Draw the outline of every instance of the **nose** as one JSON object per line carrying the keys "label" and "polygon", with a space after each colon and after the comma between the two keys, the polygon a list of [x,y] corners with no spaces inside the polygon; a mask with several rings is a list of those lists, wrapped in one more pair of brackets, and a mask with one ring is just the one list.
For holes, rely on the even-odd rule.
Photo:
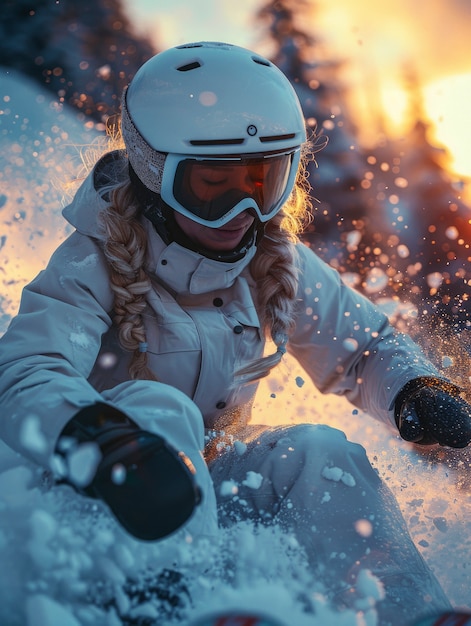
{"label": "nose", "polygon": [[243,211],[230,220],[225,226],[226,228],[230,225],[235,228],[235,227],[239,228],[251,224],[256,216],[255,212],[251,208]]}
{"label": "nose", "polygon": [[252,210],[250,209],[248,209],[243,211],[234,217],[231,221],[236,222],[240,222],[246,220],[248,216],[252,216]]}

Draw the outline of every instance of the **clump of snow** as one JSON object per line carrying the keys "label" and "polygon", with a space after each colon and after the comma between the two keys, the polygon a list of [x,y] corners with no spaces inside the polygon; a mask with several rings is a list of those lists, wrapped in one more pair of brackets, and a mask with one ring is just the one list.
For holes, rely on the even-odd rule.
{"label": "clump of snow", "polygon": [[324,492],[324,494],[321,500],[321,504],[324,504],[330,501],[331,501],[331,494],[328,492]]}
{"label": "clump of snow", "polygon": [[321,473],[323,477],[329,480],[337,482],[341,482],[350,487],[356,486],[356,482],[353,476],[349,473],[344,471],[340,468],[336,467],[327,467],[327,466],[323,468]]}
{"label": "clump of snow", "polygon": [[247,445],[244,443],[237,440],[234,442],[234,446],[236,453],[240,456],[242,456],[247,450]]}
{"label": "clump of snow", "polygon": [[83,349],[87,349],[91,347],[90,338],[86,333],[78,331],[74,331],[69,334],[69,339],[72,344]]}
{"label": "clump of snow", "polygon": [[91,254],[80,261],[70,261],[69,264],[73,267],[79,269],[92,268],[97,266],[98,260],[98,254]]}
{"label": "clump of snow", "polygon": [[236,482],[232,480],[227,480],[222,482],[219,489],[220,491],[221,496],[226,497],[228,497],[234,495],[238,493],[238,487],[237,482]]}
{"label": "clump of snow", "polygon": [[21,426],[20,439],[21,444],[24,449],[31,452],[36,452],[40,453],[46,451],[48,447],[47,441],[41,430],[40,422],[38,416],[31,415],[24,419]]}
{"label": "clump of snow", "polygon": [[435,289],[438,289],[442,283],[444,279],[443,275],[439,272],[435,272],[428,274],[426,278],[428,286]]}
{"label": "clump of snow", "polygon": [[359,572],[356,583],[356,592],[364,598],[369,598],[375,601],[382,600],[385,596],[385,592],[383,584],[367,569],[364,569]]}
{"label": "clump of snow", "polygon": [[366,626],[377,624],[377,620],[376,603],[382,601],[386,595],[383,584],[367,569],[363,569],[358,573],[355,589],[357,596],[355,603],[355,608],[363,614]]}
{"label": "clump of snow", "polygon": [[262,483],[263,479],[262,475],[253,471],[249,471],[246,475],[246,479],[242,483],[243,485],[255,490],[259,489]]}
{"label": "clump of snow", "polygon": [[351,231],[347,234],[346,238],[347,250],[350,252],[354,251],[357,249],[362,237],[362,235],[360,231],[356,230],[355,231]]}
{"label": "clump of snow", "polygon": [[388,284],[388,275],[380,268],[376,267],[369,271],[366,277],[364,284],[365,293],[372,295],[380,292],[385,289]]}
{"label": "clump of snow", "polygon": [[102,457],[99,446],[93,442],[80,444],[76,449],[72,450],[67,454],[68,474],[67,478],[70,482],[78,487],[84,487],[90,484],[95,474]]}
{"label": "clump of snow", "polygon": [[59,603],[53,600],[45,594],[35,594],[28,597],[26,603],[26,617],[28,626],[56,626],[60,624],[62,626],[81,626],[80,622],[65,608]]}

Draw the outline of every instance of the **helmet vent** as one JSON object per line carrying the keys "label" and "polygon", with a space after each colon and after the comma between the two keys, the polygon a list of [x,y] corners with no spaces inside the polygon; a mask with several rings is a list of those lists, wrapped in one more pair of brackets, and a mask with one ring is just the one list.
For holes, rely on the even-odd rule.
{"label": "helmet vent", "polygon": [[201,67],[201,63],[198,61],[194,61],[192,62],[191,62],[176,68],[178,71],[183,72],[189,71]]}
{"label": "helmet vent", "polygon": [[290,134],[278,135],[269,136],[261,137],[259,138],[262,143],[266,143],[270,142],[286,140],[292,139],[295,137],[295,133],[288,133]]}
{"label": "helmet vent", "polygon": [[234,145],[239,145],[244,143],[244,139],[235,138],[233,139],[205,140],[189,140],[190,145],[195,146],[211,146]]}
{"label": "helmet vent", "polygon": [[195,43],[184,44],[176,46],[176,49],[188,49],[200,47],[204,47],[202,43],[197,42]]}
{"label": "helmet vent", "polygon": [[263,65],[269,67],[271,66],[271,64],[268,60],[261,57],[252,56],[252,60],[256,63],[260,65]]}

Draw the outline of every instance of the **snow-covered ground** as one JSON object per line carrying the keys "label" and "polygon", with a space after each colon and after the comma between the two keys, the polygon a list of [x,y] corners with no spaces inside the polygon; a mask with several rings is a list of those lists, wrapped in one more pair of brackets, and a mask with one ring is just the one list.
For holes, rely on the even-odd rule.
{"label": "snow-covered ground", "polygon": [[[256,530],[246,523],[221,532],[219,540],[195,545],[183,533],[159,544],[142,543],[128,536],[98,503],[82,498],[65,486],[50,489],[42,470],[29,463],[0,443],[0,626],[120,626],[115,607],[104,609],[103,597],[112,596],[121,613],[129,609],[127,596],[119,591],[126,580],[142,578],[144,571],[156,562],[178,563],[190,592],[193,604],[181,606],[181,625],[203,613],[228,607],[263,610],[294,626],[376,626],[375,616],[351,612],[336,614],[327,606],[295,540],[276,528]],[[286,358],[275,376],[261,385],[254,413],[255,422],[273,424],[306,422],[327,423],[341,429],[366,447],[369,457],[397,497],[414,540],[455,606],[471,607],[471,511],[470,482],[466,481],[467,452],[462,452],[433,466],[380,424],[355,410],[344,399],[320,396],[297,365]],[[81,123],[45,92],[20,76],[1,71],[0,112],[0,336],[17,309],[21,288],[39,271],[67,231],[60,214],[66,189],[64,185],[81,164],[81,147],[91,144],[97,133]],[[158,600],[140,604],[140,614],[156,618],[158,624],[177,623],[166,619]],[[365,593],[375,600],[380,592],[372,580],[364,580]],[[307,596],[316,613],[303,612]],[[90,589],[103,601],[90,602]]]}

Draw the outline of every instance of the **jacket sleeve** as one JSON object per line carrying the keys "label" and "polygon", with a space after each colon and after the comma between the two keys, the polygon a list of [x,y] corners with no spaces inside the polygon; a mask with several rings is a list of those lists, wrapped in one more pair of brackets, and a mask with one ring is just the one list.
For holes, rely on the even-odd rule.
{"label": "jacket sleeve", "polygon": [[80,408],[102,400],[100,395],[86,380],[95,362],[100,348],[102,336],[110,326],[113,297],[109,284],[108,271],[100,249],[91,238],[75,233],[56,250],[45,270],[23,290],[19,312],[0,341],[0,436],[9,446],[43,465],[48,465],[58,437],[63,427]]}
{"label": "jacket sleeve", "polygon": [[405,383],[418,376],[441,376],[418,347],[407,335],[395,331],[386,317],[367,299],[343,283],[338,273],[326,264],[305,246],[299,245],[300,266],[298,311],[295,330],[288,344],[288,350],[298,361],[321,392],[344,395],[355,405],[382,421],[395,425],[393,407],[396,396]]}

